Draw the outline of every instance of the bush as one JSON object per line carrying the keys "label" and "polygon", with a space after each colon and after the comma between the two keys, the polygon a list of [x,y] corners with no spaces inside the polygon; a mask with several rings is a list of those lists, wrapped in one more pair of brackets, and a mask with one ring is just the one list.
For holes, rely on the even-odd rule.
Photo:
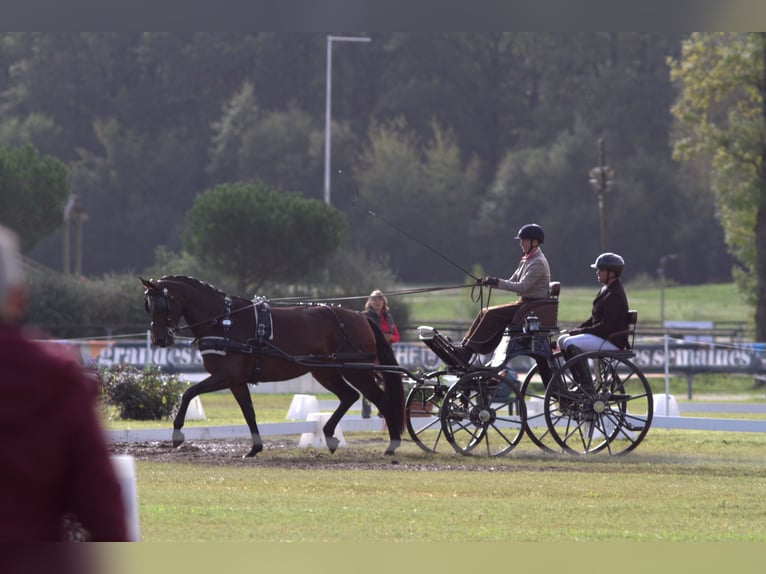
{"label": "bush", "polygon": [[149,320],[144,308],[143,288],[135,274],[106,275],[98,279],[86,279],[40,269],[30,269],[28,275],[29,292],[26,323],[58,338],[78,338],[141,332],[147,328]]}
{"label": "bush", "polygon": [[181,396],[185,388],[185,384],[179,380],[177,375],[163,374],[157,366],[147,366],[143,371],[129,365],[118,365],[110,369],[101,368],[99,372],[101,379],[101,397],[106,404],[119,408],[119,418],[137,420],[159,420],[171,417],[180,403]]}

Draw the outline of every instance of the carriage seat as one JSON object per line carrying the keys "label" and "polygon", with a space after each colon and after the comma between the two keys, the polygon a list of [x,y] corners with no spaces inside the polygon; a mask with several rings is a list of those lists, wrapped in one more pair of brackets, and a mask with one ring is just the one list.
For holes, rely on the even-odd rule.
{"label": "carriage seat", "polygon": [[541,326],[540,331],[550,333],[559,332],[558,321],[558,309],[560,289],[560,282],[556,281],[549,283],[549,297],[545,299],[541,299],[524,302],[515,313],[512,321],[508,328],[510,334],[515,335],[523,333],[523,328],[526,317],[533,314],[540,319]]}
{"label": "carriage seat", "polygon": [[628,327],[625,329],[611,334],[607,339],[611,341],[622,335],[627,335],[628,339],[628,347],[625,352],[629,351],[631,356],[634,355],[632,350],[634,346],[634,342],[637,324],[637,318],[638,314],[637,310],[629,310],[627,316],[626,320]]}

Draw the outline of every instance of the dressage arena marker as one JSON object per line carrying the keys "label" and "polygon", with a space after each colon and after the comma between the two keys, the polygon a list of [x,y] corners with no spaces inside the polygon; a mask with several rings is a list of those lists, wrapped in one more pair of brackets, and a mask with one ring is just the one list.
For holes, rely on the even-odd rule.
{"label": "dressage arena marker", "polygon": [[189,406],[185,417],[185,421],[201,420],[205,420],[206,416],[204,411],[200,397],[196,395],[189,404]]}
{"label": "dressage arena marker", "polygon": [[[313,412],[308,414],[306,418],[306,422],[313,422],[315,426],[313,432],[302,433],[299,442],[299,447],[304,448],[310,447],[319,448],[327,448],[326,438],[323,431],[323,426],[330,417],[332,413]],[[343,447],[347,446],[340,423],[336,427],[334,437],[339,440],[338,447]]]}
{"label": "dressage arena marker", "polygon": [[655,396],[653,415],[680,417],[680,411],[675,396],[670,394],[659,394]]}
{"label": "dressage arena marker", "polygon": [[305,421],[310,413],[316,413],[320,412],[318,401],[315,395],[303,394],[295,394],[292,400],[286,416],[286,420],[298,420]]}
{"label": "dressage arena marker", "polygon": [[[319,403],[315,395],[301,394],[294,394],[292,401],[285,418],[289,420],[304,420],[315,424],[310,432],[303,432],[299,440],[299,447],[304,448],[308,447],[321,448],[327,448],[326,438],[323,431],[323,425],[330,417],[332,413],[324,413],[320,412]],[[346,443],[340,423],[339,423],[333,436],[339,440],[339,447],[345,447]]]}

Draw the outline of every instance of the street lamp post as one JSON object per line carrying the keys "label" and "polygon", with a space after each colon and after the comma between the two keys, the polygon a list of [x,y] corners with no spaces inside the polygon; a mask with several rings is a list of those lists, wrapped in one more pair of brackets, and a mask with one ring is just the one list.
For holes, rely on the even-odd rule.
{"label": "street lamp post", "polygon": [[368,43],[372,41],[370,37],[342,36],[327,35],[327,55],[326,60],[327,64],[326,77],[326,103],[325,126],[325,154],[324,177],[324,202],[329,205],[330,203],[330,169],[331,147],[331,95],[332,73],[332,44],[334,41],[339,42],[361,42]]}
{"label": "street lamp post", "polygon": [[660,324],[661,328],[664,328],[665,322],[665,291],[666,279],[665,266],[668,260],[677,258],[678,254],[667,254],[660,257],[657,271],[660,282]]}
{"label": "street lamp post", "polygon": [[607,234],[607,225],[606,221],[604,195],[610,188],[613,184],[614,170],[606,164],[605,142],[603,137],[598,139],[600,164],[589,171],[589,181],[598,197],[598,203],[600,226],[601,246],[602,252],[606,252],[608,243]]}
{"label": "street lamp post", "polygon": [[74,273],[78,276],[82,276],[82,252],[83,248],[82,233],[82,223],[88,219],[88,215],[80,205],[79,198],[77,194],[72,193],[69,198],[63,210],[63,270],[64,274],[68,275],[72,273],[71,264],[71,242],[70,231],[73,221],[75,225],[75,258]]}

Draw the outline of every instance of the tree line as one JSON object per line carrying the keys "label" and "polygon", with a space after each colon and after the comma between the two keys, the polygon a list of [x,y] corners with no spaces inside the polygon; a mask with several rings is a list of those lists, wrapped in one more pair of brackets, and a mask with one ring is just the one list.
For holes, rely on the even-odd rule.
{"label": "tree line", "polygon": [[[590,264],[601,250],[601,222],[588,172],[600,163],[599,139],[605,141],[606,161],[614,171],[614,183],[604,195],[608,250],[620,252],[629,264],[625,275],[655,277],[660,258],[673,253],[666,277],[682,283],[731,281],[733,260],[726,246],[730,235],[703,161],[681,163],[672,157],[681,123],[671,111],[680,94],[679,78],[671,78],[672,62],[681,62],[692,35],[677,33],[578,32],[574,33],[440,33],[373,33],[369,44],[333,44],[331,203],[346,219],[343,246],[358,258],[384,261],[400,281],[427,283],[464,281],[463,268],[478,268],[491,275],[510,275],[520,254],[513,237],[520,226],[534,220],[546,229],[545,249],[555,277],[564,284],[593,284]],[[56,33],[0,33],[0,146],[11,150],[29,145],[43,157],[54,157],[66,167],[70,192],[76,193],[87,218],[83,225],[83,267],[86,275],[143,270],[183,255],[187,218],[198,197],[217,186],[247,183],[318,201],[323,200],[326,66],[326,34],[313,33]],[[27,254],[54,268],[61,267],[61,226],[28,225]],[[33,199],[0,195],[4,213]],[[450,265],[421,244],[434,248],[460,265]],[[58,193],[52,206],[62,210],[67,198]],[[267,275],[271,269],[253,264],[256,274]],[[717,40],[736,47],[736,36]],[[312,240],[297,232],[297,245]]]}

